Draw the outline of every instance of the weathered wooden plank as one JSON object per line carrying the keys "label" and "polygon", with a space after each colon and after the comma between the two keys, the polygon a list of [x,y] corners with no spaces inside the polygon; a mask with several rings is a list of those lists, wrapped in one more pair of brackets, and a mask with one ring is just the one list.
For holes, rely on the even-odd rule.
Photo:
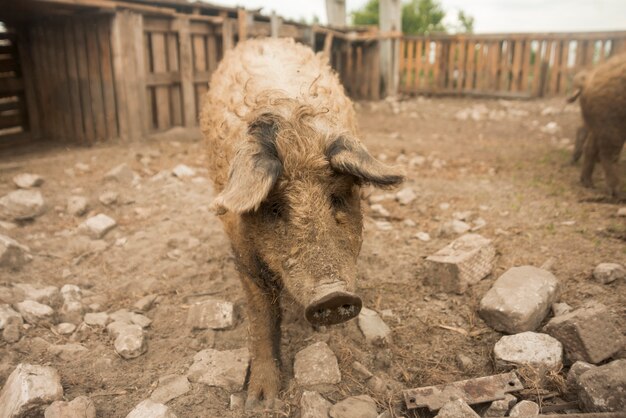
{"label": "weathered wooden plank", "polygon": [[208,85],[205,83],[196,83],[195,86],[196,97],[196,101],[195,105],[197,109],[201,109],[204,98],[208,90]]}
{"label": "weathered wooden plank", "polygon": [[511,70],[511,82],[510,91],[515,92],[520,91],[521,87],[521,81],[522,61],[524,44],[524,40],[517,40],[512,42],[513,50],[513,60]]}
{"label": "weathered wooden plank", "polygon": [[462,91],[464,89],[466,74],[467,76],[467,65],[466,61],[467,53],[466,54],[467,48],[467,41],[462,37],[459,43],[458,70],[458,80],[457,87],[458,91]]}
{"label": "weathered wooden plank", "polygon": [[423,40],[418,40],[414,42],[415,53],[414,58],[414,66],[412,82],[409,85],[410,88],[419,88],[421,85],[421,74],[423,66]]}
{"label": "weathered wooden plank", "polygon": [[345,77],[343,81],[346,87],[347,91],[351,93],[353,88],[353,66],[354,68],[353,61],[353,50],[351,41],[346,41],[346,56],[345,73]]}
{"label": "weathered wooden plank", "polygon": [[353,93],[358,97],[356,98],[361,98],[360,93],[361,95],[361,88],[363,81],[363,49],[362,45],[358,45],[355,47],[356,53],[355,64],[355,89]]}
{"label": "weathered wooden plank", "polygon": [[404,40],[403,42],[404,50],[403,59],[406,54],[406,59],[401,60],[402,65],[401,66],[405,71],[404,86],[412,86],[415,75],[414,71],[416,58],[415,55],[415,50],[416,42],[411,40]]}
{"label": "weathered wooden plank", "polygon": [[238,42],[240,42],[247,39],[248,35],[248,18],[247,11],[242,8],[238,8],[237,10],[238,38]]}
{"label": "weathered wooden plank", "polygon": [[[39,25],[32,25],[28,30],[29,44],[29,48],[34,69],[34,82],[36,90],[36,98],[38,107],[41,111],[39,119],[42,138],[49,138],[51,129],[49,120],[50,116],[46,111],[47,95],[47,86],[45,78],[43,55],[43,46],[41,40],[41,33]],[[0,97],[2,90],[2,79],[0,79]]]}
{"label": "weathered wooden plank", "polygon": [[475,75],[475,83],[474,88],[477,90],[482,90],[484,83],[484,75],[486,52],[486,42],[476,42],[477,54],[476,52]]}
{"label": "weathered wooden plank", "polygon": [[532,46],[532,41],[529,37],[524,43],[524,51],[522,59],[521,82],[520,86],[520,90],[527,93],[530,79],[530,65]]}
{"label": "weathered wooden plank", "polygon": [[51,117],[51,137],[56,140],[65,140],[64,119],[62,113],[62,104],[60,100],[59,87],[60,77],[58,72],[57,59],[57,51],[53,36],[53,30],[50,26],[50,22],[42,25],[42,39],[44,43],[44,55],[46,72],[49,94],[48,98],[49,102],[47,109],[50,113]]}
{"label": "weathered wooden plank", "polygon": [[83,111],[81,103],[79,77],[77,67],[77,63],[75,34],[72,21],[66,21],[63,26],[65,42],[65,46],[67,65],[67,72],[68,90],[70,98],[70,105],[72,116],[73,136],[77,142],[82,143],[85,141],[85,136],[83,123],[84,121]]}
{"label": "weathered wooden plank", "polygon": [[490,43],[490,51],[491,55],[490,60],[490,78],[489,89],[492,91],[497,91],[499,86],[499,67],[502,45],[501,41],[495,41]]}
{"label": "weathered wooden plank", "polygon": [[560,73],[559,82],[557,88],[557,93],[565,93],[568,87],[570,77],[569,70],[569,59],[570,41],[561,41],[561,56]]}
{"label": "weathered wooden plank", "polygon": [[169,92],[171,115],[171,123],[175,126],[183,126],[183,114],[181,97],[180,78],[179,65],[178,34],[174,33],[169,33],[166,35],[168,62],[168,68],[169,74],[176,74],[178,76],[175,82],[171,84]]}
{"label": "weathered wooden plank", "polygon": [[90,87],[92,108],[95,125],[96,139],[103,140],[107,138],[107,133],[102,86],[102,79],[100,73],[100,55],[98,47],[98,43],[96,33],[91,27],[94,23],[90,23],[90,29],[85,28],[89,77],[89,83]]}
{"label": "weathered wooden plank", "polygon": [[233,22],[228,17],[227,12],[226,11],[220,13],[224,20],[222,24],[222,32],[223,52],[233,48],[234,44],[234,39]]}
{"label": "weathered wooden plank", "polygon": [[540,83],[541,87],[540,92],[540,96],[546,95],[549,87],[550,80],[551,74],[550,69],[550,65],[552,61],[553,49],[553,41],[548,41],[546,44],[546,49],[543,57],[542,66],[540,74]]}
{"label": "weathered wooden plank", "polygon": [[51,28],[52,32],[51,36],[53,40],[56,53],[56,64],[58,77],[57,81],[58,95],[58,102],[61,107],[61,116],[63,120],[63,141],[75,140],[73,133],[73,120],[74,116],[71,110],[71,101],[69,89],[70,86],[68,80],[69,69],[67,67],[67,63],[63,28],[60,24],[56,24]]}
{"label": "weathered wooden plank", "polygon": [[103,97],[107,137],[111,139],[119,137],[117,124],[115,91],[114,84],[110,41],[111,37],[110,30],[110,17],[106,16],[98,20],[97,25],[97,38],[99,50],[100,64],[100,71],[102,83]]}
{"label": "weathered wooden plank", "polygon": [[178,28],[179,52],[179,57],[182,103],[184,126],[191,127],[197,125],[197,109],[199,109],[196,105],[196,94],[194,84],[194,64],[192,42],[192,36],[189,31],[189,20],[184,18],[178,18],[176,24]]}
{"label": "weathered wooden plank", "polygon": [[455,71],[456,67],[457,59],[457,54],[458,42],[455,40],[451,40],[449,43],[448,69],[448,83],[446,88],[455,88],[457,83]]}
{"label": "weathered wooden plank", "polygon": [[194,71],[198,72],[207,70],[206,53],[206,48],[205,37],[200,35],[192,35],[192,40],[194,63]]}
{"label": "weathered wooden plank", "polygon": [[433,66],[433,88],[437,89],[441,88],[442,84],[442,79],[441,75],[442,71],[442,65],[445,61],[441,59],[442,55],[442,42],[438,41],[434,41],[435,43],[435,54],[434,56],[435,62]]}
{"label": "weathered wooden plank", "polygon": [[207,70],[212,73],[217,67],[219,59],[218,58],[218,54],[217,41],[216,36],[212,34],[206,38],[206,42],[207,50],[206,48],[207,62]]}
{"label": "weathered wooden plank", "polygon": [[4,129],[16,127],[21,126],[23,122],[22,120],[22,116],[18,111],[17,113],[7,114],[0,114],[0,129]]}
{"label": "weathered wooden plank", "polygon": [[432,80],[431,77],[431,69],[432,65],[430,61],[431,50],[431,46],[432,42],[430,40],[426,40],[424,47],[424,55],[423,68],[423,86],[431,87]]}
{"label": "weathered wooden plank", "polygon": [[475,41],[468,40],[467,42],[465,62],[465,72],[464,89],[470,90],[474,89],[475,81],[475,73],[477,54],[476,45]]}
{"label": "weathered wooden plank", "polygon": [[[171,126],[170,115],[170,110],[169,87],[165,86],[156,86],[155,90],[157,125],[157,129],[166,129]],[[155,74],[167,73],[167,60],[164,34],[160,33],[151,33],[151,40],[152,52],[154,71]]]}
{"label": "weathered wooden plank", "polygon": [[533,67],[532,74],[532,80],[531,91],[534,96],[540,96],[541,80],[541,64],[543,59],[544,47],[544,42],[541,40],[537,40],[537,47],[535,51]]}
{"label": "weathered wooden plank", "polygon": [[372,86],[371,84],[372,91],[371,96],[371,100],[379,100],[381,93],[381,75],[379,63],[380,63],[380,42],[376,42],[372,44],[372,62],[371,68]]}
{"label": "weathered wooden plank", "polygon": [[[24,83],[24,94],[27,113],[28,125],[28,129],[34,139],[39,139],[41,135],[40,120],[40,116],[41,112],[37,98],[37,94],[35,80],[35,70],[32,58],[32,44],[29,38],[27,31],[21,31],[17,40],[17,49],[21,60],[21,66]],[[3,51],[0,47],[0,53]]]}
{"label": "weathered wooden plank", "polygon": [[144,31],[149,32],[163,32],[163,33],[171,31],[172,19],[170,18],[163,18],[151,17],[144,19]]}
{"label": "weathered wooden plank", "polygon": [[124,16],[123,12],[117,12],[113,17],[111,29],[111,36],[110,40],[111,44],[113,73],[115,82],[117,119],[120,138],[127,140],[131,137],[129,122],[129,112],[127,96],[128,92],[128,84],[127,80],[131,77],[126,76],[124,64],[125,62],[126,44],[123,40],[123,32],[128,19]]}

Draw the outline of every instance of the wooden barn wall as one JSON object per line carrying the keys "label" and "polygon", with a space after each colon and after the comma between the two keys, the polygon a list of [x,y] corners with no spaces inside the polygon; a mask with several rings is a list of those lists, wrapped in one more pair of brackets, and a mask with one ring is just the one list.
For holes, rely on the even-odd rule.
{"label": "wooden barn wall", "polygon": [[604,33],[497,35],[474,35],[411,37],[404,37],[401,47],[400,66],[400,91],[406,93],[451,93],[519,97],[540,97],[566,94],[572,90],[573,77],[577,72],[603,62],[613,54],[626,51],[626,32],[608,32]]}
{"label": "wooden barn wall", "polygon": [[0,137],[3,137],[29,130],[29,126],[28,113],[26,109],[26,100],[24,86],[24,76],[18,53],[17,36],[15,32],[4,32],[0,34]]}
{"label": "wooden barn wall", "polygon": [[86,144],[111,138],[119,138],[119,126],[117,116],[115,82],[112,63],[111,34],[111,16],[107,16],[70,18],[33,22],[20,31],[20,41],[21,61],[24,69],[29,75],[25,84],[26,91],[32,98],[29,107],[30,120],[36,119],[38,127],[36,133],[46,139],[62,141],[75,141]]}

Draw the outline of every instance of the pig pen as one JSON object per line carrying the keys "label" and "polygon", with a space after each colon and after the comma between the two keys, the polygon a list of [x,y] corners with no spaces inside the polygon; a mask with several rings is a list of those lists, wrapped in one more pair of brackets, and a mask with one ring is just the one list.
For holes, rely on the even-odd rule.
{"label": "pig pen", "polygon": [[[247,326],[244,311],[245,301],[226,238],[216,217],[208,209],[213,197],[207,174],[202,141],[181,138],[175,130],[144,142],[103,144],[90,148],[70,147],[6,151],[0,157],[0,197],[16,190],[13,178],[22,173],[38,174],[44,182],[35,189],[44,197],[45,212],[29,221],[0,223],[0,233],[27,247],[31,260],[12,259],[18,269],[0,269],[0,303],[15,306],[28,296],[53,306],[54,312],[33,317],[0,338],[0,388],[19,363],[50,366],[58,372],[66,401],[85,395],[93,401],[99,417],[124,417],[151,394],[179,417],[300,416],[303,387],[294,377],[295,354],[318,342],[326,343],[339,363],[340,382],[314,388],[333,404],[353,395],[371,395],[379,414],[389,410],[389,416],[433,416],[424,410],[406,411],[400,391],[499,373],[493,358],[493,346],[504,335],[488,327],[477,314],[479,302],[497,278],[512,266],[547,265],[561,283],[560,300],[576,308],[591,300],[605,305],[620,318],[626,314],[626,279],[603,284],[591,277],[594,267],[602,262],[626,263],[626,217],[619,205],[607,200],[601,170],[597,170],[596,189],[583,189],[578,182],[580,167],[568,165],[580,117],[577,105],[564,105],[563,100],[511,101],[418,98],[402,101],[364,102],[356,104],[363,141],[377,158],[405,166],[408,181],[396,191],[364,190],[364,242],[359,262],[358,291],[365,307],[376,311],[391,331],[383,340],[367,342],[356,321],[313,331],[297,310],[289,311],[283,321],[281,402],[275,412],[242,412],[239,406],[245,392],[233,381],[219,387],[207,385],[197,375],[184,379],[201,350],[238,350],[247,346]],[[440,292],[425,283],[424,259],[452,241],[468,228],[492,240],[497,252],[493,272],[461,294]],[[540,388],[530,387],[516,395],[547,406],[566,401],[565,368]],[[129,342],[121,353],[114,341],[117,331],[103,326],[122,317],[134,323],[140,343]],[[222,301],[219,321],[205,328],[197,303],[207,300]],[[116,221],[113,229],[87,230],[85,220],[100,213]],[[227,368],[239,360],[237,354],[216,364]],[[78,314],[67,305],[72,293],[79,301]],[[123,309],[145,315],[133,317]],[[82,316],[99,311],[108,315]],[[621,175],[626,176],[622,156]]]}

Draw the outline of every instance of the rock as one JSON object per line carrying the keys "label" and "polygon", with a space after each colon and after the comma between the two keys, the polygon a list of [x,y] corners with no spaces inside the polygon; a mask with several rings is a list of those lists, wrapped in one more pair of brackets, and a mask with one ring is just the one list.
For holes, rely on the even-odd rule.
{"label": "rock", "polygon": [[0,229],[4,229],[6,231],[10,231],[16,228],[17,226],[15,223],[3,221],[0,220]]}
{"label": "rock", "polygon": [[32,256],[30,254],[30,250],[24,245],[19,244],[17,241],[4,235],[0,234],[0,268],[6,268],[14,270],[18,270],[25,264],[32,260]]}
{"label": "rock", "polygon": [[21,173],[13,177],[13,181],[18,188],[25,189],[32,188],[41,186],[44,182],[44,178],[36,174],[25,173]]}
{"label": "rock", "polygon": [[42,195],[39,191],[31,190],[27,190],[19,189],[11,192],[1,198],[0,199],[0,218],[11,221],[21,221],[35,218],[43,214],[46,209]]}
{"label": "rock", "polygon": [[330,408],[329,414],[331,418],[377,418],[378,414],[377,411],[376,402],[369,395],[360,395],[358,396],[351,396],[337,403]]}
{"label": "rock", "polygon": [[599,263],[593,271],[593,275],[594,279],[603,284],[607,284],[611,283],[616,280],[622,280],[626,278],[626,269],[622,265],[615,263]]}
{"label": "rock", "polygon": [[107,325],[107,331],[115,338],[114,347],[117,353],[122,357],[126,359],[130,359],[138,357],[147,351],[147,342],[142,327],[138,325],[129,323],[122,321],[117,321]]}
{"label": "rock", "polygon": [[89,351],[87,348],[79,344],[73,343],[57,345],[52,344],[48,346],[47,351],[49,355],[55,356],[59,358],[64,361],[72,362],[77,360]]}
{"label": "rock", "polygon": [[329,411],[332,406],[333,405],[318,393],[310,391],[303,391],[300,401],[300,409],[301,407],[300,416],[302,418],[328,418]]}
{"label": "rock", "polygon": [[186,376],[171,374],[159,378],[158,385],[156,389],[152,393],[150,397],[152,401],[164,404],[175,398],[183,395],[191,390],[191,386]]}
{"label": "rock", "polygon": [[386,218],[390,216],[390,212],[381,204],[377,203],[371,205],[370,208],[375,215]]}
{"label": "rock", "polygon": [[15,369],[9,376],[4,385],[0,394],[0,417],[5,418],[14,418],[30,416],[40,416],[44,406],[55,400],[60,400],[63,395],[63,389],[60,382],[60,377],[56,370],[50,367],[26,364],[17,364]]}
{"label": "rock", "polygon": [[152,307],[156,300],[158,295],[154,294],[150,294],[145,296],[136,302],[133,306],[136,310],[140,311],[145,312],[149,311]]}
{"label": "rock", "polygon": [[113,321],[120,321],[141,326],[142,328],[146,328],[151,324],[152,320],[144,315],[130,312],[125,309],[122,309],[115,312],[110,315],[110,319]]}
{"label": "rock", "polygon": [[456,357],[456,362],[458,367],[461,371],[466,372],[470,371],[474,366],[474,363],[472,359],[468,356],[462,353],[458,353]]}
{"label": "rock", "polygon": [[2,337],[5,342],[10,343],[15,343],[20,340],[21,332],[23,325],[23,321],[21,316],[12,316],[7,319],[2,332]]}
{"label": "rock", "polygon": [[584,410],[588,412],[622,412],[626,411],[626,359],[620,359],[584,372],[578,379],[579,391],[579,397]]}
{"label": "rock", "polygon": [[176,415],[166,406],[161,403],[154,402],[148,398],[137,405],[125,418],[176,418]]}
{"label": "rock", "polygon": [[417,226],[416,222],[410,219],[404,219],[402,223],[405,226],[410,228],[413,227]]}
{"label": "rock", "polygon": [[581,375],[590,370],[595,369],[597,366],[581,361],[577,361],[571,366],[569,371],[568,371],[566,380],[568,389],[574,396],[575,399],[577,399],[577,394],[580,388],[579,383],[579,379]]}
{"label": "rock", "polygon": [[540,128],[540,131],[547,134],[552,135],[553,135],[559,132],[561,128],[559,126],[556,122],[552,121],[550,122],[549,122],[544,126]]}
{"label": "rock", "polygon": [[190,167],[184,164],[179,164],[172,170],[172,174],[177,177],[179,178],[192,177],[196,175],[196,171]]}
{"label": "rock", "polygon": [[66,207],[67,212],[71,215],[76,216],[80,216],[84,215],[87,211],[88,207],[88,201],[86,197],[80,196],[70,196],[67,201]]}
{"label": "rock", "polygon": [[617,214],[618,217],[626,217],[626,207],[622,207],[618,209]]}
{"label": "rock", "polygon": [[512,395],[507,393],[504,399],[502,399],[491,402],[490,406],[484,411],[483,417],[488,418],[505,417],[511,408],[515,405],[517,401],[516,397]]}
{"label": "rock", "polygon": [[102,193],[99,197],[99,200],[103,205],[108,206],[115,204],[118,200],[119,195],[117,192],[111,191],[110,191]]}
{"label": "rock", "polygon": [[45,411],[44,418],[96,418],[96,409],[94,403],[90,398],[83,396],[78,396],[70,402],[58,401],[53,402]]}
{"label": "rock", "polygon": [[512,334],[535,330],[547,315],[551,305],[557,299],[559,283],[556,277],[548,271],[531,266],[523,266],[509,269],[495,281],[492,287],[481,300],[479,308],[479,315],[488,325],[496,330]]}
{"label": "rock", "polygon": [[494,345],[494,354],[496,365],[505,368],[512,364],[518,366],[528,365],[536,369],[544,371],[556,371],[560,369],[562,365],[562,358],[563,348],[560,342],[549,335],[529,331],[509,336],[504,336]]}
{"label": "rock", "polygon": [[11,318],[16,318],[19,322],[23,323],[22,316],[7,304],[0,304],[0,330],[4,329],[4,328]]}
{"label": "rock", "polygon": [[353,369],[362,380],[366,380],[372,377],[373,375],[364,365],[357,361],[355,361],[351,364]]}
{"label": "rock", "polygon": [[225,301],[213,299],[209,299],[195,303],[190,307],[187,318],[187,323],[193,329],[213,329],[218,330],[232,327],[234,323],[234,309],[232,303]]}
{"label": "rock", "polygon": [[380,344],[384,344],[390,341],[391,337],[391,330],[387,325],[380,317],[377,312],[363,307],[358,316],[358,324],[367,342]]}
{"label": "rock", "polygon": [[538,404],[534,402],[526,400],[522,400],[514,406],[511,410],[509,414],[510,417],[522,417],[526,418],[538,415],[540,410]]}
{"label": "rock", "polygon": [[476,283],[486,276],[492,271],[495,254],[495,249],[491,241],[477,234],[467,234],[460,237],[434,254],[426,257],[426,276],[425,283],[445,292],[455,292],[461,294],[465,292],[470,285]]}
{"label": "rock", "polygon": [[131,168],[125,163],[123,163],[113,168],[105,174],[104,179],[108,181],[116,181],[120,183],[129,183],[133,181],[135,175]]}
{"label": "rock", "polygon": [[105,327],[109,320],[109,315],[105,312],[96,312],[94,313],[89,313],[85,314],[84,319],[84,323],[90,326],[94,326]]}
{"label": "rock", "polygon": [[301,350],[295,355],[294,366],[294,372],[295,378],[299,385],[304,386],[310,386],[320,384],[335,384],[341,382],[341,374],[338,365],[337,359],[333,352],[325,342],[317,342]]}
{"label": "rock", "polygon": [[58,288],[54,286],[36,287],[30,284],[24,283],[17,283],[12,286],[22,292],[24,296],[22,300],[32,300],[46,305],[55,306],[60,303],[60,293]]}
{"label": "rock", "polygon": [[554,317],[566,314],[572,311],[572,307],[566,303],[553,303],[551,307],[553,314]]}
{"label": "rock", "polygon": [[194,383],[203,383],[211,386],[215,386],[234,391],[239,391],[243,389],[246,376],[250,361],[250,355],[247,348],[235,349],[237,350],[220,351],[212,349],[206,349],[199,352],[194,356],[194,362],[190,367],[187,376],[190,381]]}
{"label": "rock", "polygon": [[443,236],[453,236],[463,234],[471,230],[472,226],[465,222],[460,220],[455,219],[445,223],[442,227],[441,232]]}
{"label": "rock", "polygon": [[66,284],[61,288],[60,293],[63,303],[59,313],[62,320],[68,322],[75,324],[82,322],[82,317],[85,310],[82,301],[82,295],[81,290],[78,286]]}
{"label": "rock", "polygon": [[581,360],[595,364],[607,359],[622,349],[624,345],[623,335],[616,327],[610,312],[603,304],[593,303],[564,315],[552,318],[545,327],[545,332],[559,340],[562,344],[569,360],[574,361]]}
{"label": "rock", "polygon": [[117,225],[116,221],[108,216],[104,214],[98,214],[98,215],[91,217],[86,220],[79,226],[79,230],[89,236],[93,239],[100,239],[104,237],[107,233]]}
{"label": "rock", "polygon": [[398,202],[402,205],[408,205],[412,202],[417,198],[417,196],[412,188],[408,187],[406,187],[397,192],[395,197]]}
{"label": "rock", "polygon": [[415,237],[421,241],[427,242],[430,241],[431,238],[429,234],[425,232],[421,231],[417,233],[416,232]]}
{"label": "rock", "polygon": [[68,335],[73,333],[76,329],[76,325],[75,325],[71,323],[61,323],[56,326],[56,330],[59,334],[64,335]]}
{"label": "rock", "polygon": [[54,315],[54,310],[49,306],[30,300],[26,300],[17,304],[16,303],[16,308],[26,322],[33,325],[40,324],[48,324],[52,322]]}
{"label": "rock", "polygon": [[393,229],[393,225],[390,222],[386,221],[375,221],[374,223],[377,229],[383,231],[389,231]]}
{"label": "rock", "polygon": [[479,418],[479,415],[464,401],[460,399],[454,399],[444,404],[442,408],[439,411],[435,418]]}
{"label": "rock", "polygon": [[245,406],[245,396],[242,394],[231,394],[230,396],[229,409],[232,411],[239,410],[243,410]]}

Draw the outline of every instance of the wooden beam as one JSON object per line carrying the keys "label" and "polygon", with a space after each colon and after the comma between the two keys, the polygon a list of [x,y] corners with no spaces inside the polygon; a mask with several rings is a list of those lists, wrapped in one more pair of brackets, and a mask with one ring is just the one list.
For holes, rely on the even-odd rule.
{"label": "wooden beam", "polygon": [[[398,79],[399,56],[399,42],[393,39],[381,40],[380,61],[382,82],[383,84],[383,96],[395,96],[398,91],[399,77]],[[401,31],[401,14],[402,4],[401,0],[380,0],[379,9],[379,27],[381,32],[397,32]]]}
{"label": "wooden beam", "polygon": [[238,33],[239,42],[246,40],[248,35],[248,20],[247,11],[243,8],[238,8],[237,11]]}
{"label": "wooden beam", "polygon": [[187,127],[192,127],[197,125],[197,112],[195,100],[195,91],[193,81],[193,57],[191,39],[191,35],[189,31],[190,24],[188,19],[180,18],[177,19],[177,26],[179,29],[179,47],[180,61],[179,65],[183,112],[183,124]]}

